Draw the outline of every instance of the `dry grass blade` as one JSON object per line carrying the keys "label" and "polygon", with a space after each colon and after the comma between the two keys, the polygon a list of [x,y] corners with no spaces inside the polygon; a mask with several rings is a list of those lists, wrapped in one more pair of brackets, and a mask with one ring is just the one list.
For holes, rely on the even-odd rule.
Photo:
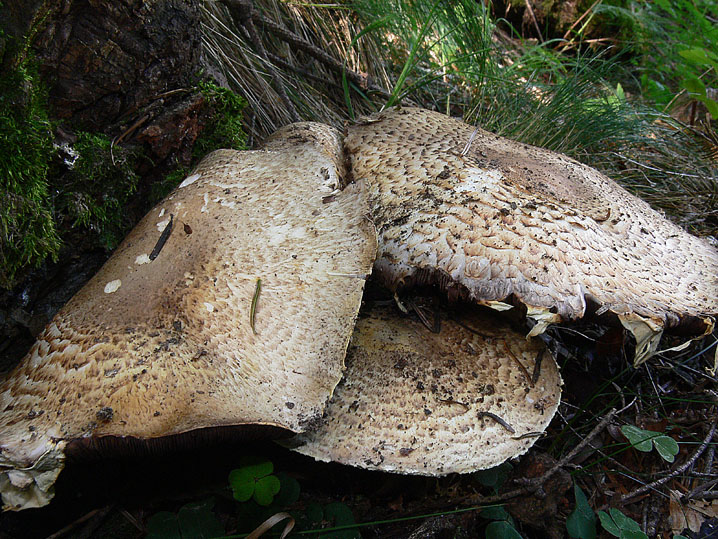
{"label": "dry grass blade", "polygon": [[[391,86],[389,75],[385,68],[379,44],[368,35],[350,48],[352,37],[362,31],[351,11],[341,6],[299,5],[267,0],[254,3],[253,13],[257,35],[252,38],[242,25],[237,25],[229,11],[219,2],[201,3],[204,52],[220,80],[247,100],[253,117],[248,118],[247,130],[257,139],[263,139],[278,128],[297,119],[292,108],[300,119],[322,122],[339,127],[348,117],[341,89],[341,72],[336,69],[346,61],[349,79],[356,83],[374,81],[369,87],[370,95],[373,88],[380,95],[387,94],[380,89]],[[365,98],[355,100],[354,106],[358,114],[366,114],[377,107]],[[281,94],[283,90],[291,103],[287,104]]]}
{"label": "dry grass blade", "polygon": [[284,520],[289,519],[280,535],[280,539],[284,539],[292,530],[294,528],[295,522],[294,518],[288,513],[284,512],[280,512],[273,515],[266,520],[246,537],[246,539],[257,539],[263,535],[278,523]]}

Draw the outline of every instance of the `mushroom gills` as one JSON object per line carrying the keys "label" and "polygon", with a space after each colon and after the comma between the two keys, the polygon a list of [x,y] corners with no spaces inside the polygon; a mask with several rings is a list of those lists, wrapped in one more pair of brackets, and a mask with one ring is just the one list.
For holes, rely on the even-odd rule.
{"label": "mushroom gills", "polygon": [[[436,476],[452,473],[466,473],[495,466],[526,452],[542,434],[554,415],[560,402],[561,380],[556,362],[540,341],[528,340],[498,323],[494,315],[476,307],[465,306],[448,317],[443,313],[440,333],[432,333],[419,321],[405,316],[392,307],[375,306],[359,316],[347,356],[347,369],[328,406],[321,425],[282,443],[301,453],[323,461],[333,461],[373,470]],[[534,373],[537,360],[541,363],[534,382]]]}

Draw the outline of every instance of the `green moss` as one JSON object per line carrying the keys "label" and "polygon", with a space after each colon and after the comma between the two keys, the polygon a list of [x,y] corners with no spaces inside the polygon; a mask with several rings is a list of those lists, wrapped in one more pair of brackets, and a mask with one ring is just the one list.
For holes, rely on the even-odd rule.
{"label": "green moss", "polygon": [[222,148],[229,148],[239,150],[246,149],[247,138],[242,126],[244,108],[248,105],[244,99],[228,89],[209,81],[201,81],[198,86],[214,113],[212,119],[195,145],[193,152],[196,157],[201,157],[214,150]]}
{"label": "green moss", "polygon": [[242,150],[246,149],[247,136],[243,129],[243,112],[247,104],[245,100],[230,90],[219,86],[215,83],[210,81],[202,81],[197,85],[212,110],[212,115],[207,125],[193,147],[193,162],[191,166],[178,166],[166,175],[164,179],[153,184],[151,190],[152,200],[156,202],[168,195],[189,173],[199,160],[212,151],[223,148]]}
{"label": "green moss", "polygon": [[24,266],[40,264],[47,257],[56,258],[61,244],[55,225],[48,185],[48,173],[50,162],[54,154],[52,131],[46,108],[46,97],[35,68],[26,61],[19,65],[8,68],[0,79],[0,180],[0,287],[11,287],[17,274]]}
{"label": "green moss", "polygon": [[167,174],[165,176],[162,180],[154,182],[151,186],[151,190],[150,194],[151,200],[155,203],[165,198],[172,190],[178,186],[189,173],[190,168],[182,165],[177,165],[177,167]]}
{"label": "green moss", "polygon": [[58,183],[59,194],[56,200],[56,208],[62,215],[71,220],[73,227],[82,226],[97,233],[101,244],[107,249],[113,249],[127,232],[123,222],[123,211],[124,207],[136,189],[139,178],[135,171],[136,154],[113,144],[105,135],[80,132],[73,148],[77,156],[69,171],[61,177]]}

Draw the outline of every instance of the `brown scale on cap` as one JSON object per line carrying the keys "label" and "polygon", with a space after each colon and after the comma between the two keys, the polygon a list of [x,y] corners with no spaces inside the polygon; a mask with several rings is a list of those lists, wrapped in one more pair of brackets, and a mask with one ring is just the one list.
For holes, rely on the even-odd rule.
{"label": "brown scale on cap", "polygon": [[630,324],[635,318],[659,333],[662,328],[698,321],[702,327],[711,327],[712,321],[702,318],[718,313],[718,251],[701,239],[691,236],[599,172],[560,154],[505,139],[435,112],[412,108],[395,108],[374,115],[349,128],[344,142],[355,179],[368,181],[380,244],[375,270],[386,285],[393,289],[429,281],[479,302],[503,301],[511,296],[549,321],[574,320],[583,317],[588,299]]}
{"label": "brown scale on cap", "polygon": [[[43,505],[51,499],[51,486],[62,467],[65,445],[107,437],[159,438],[211,427],[257,424],[299,432],[318,420],[342,374],[344,356],[376,250],[376,232],[367,217],[366,192],[360,182],[339,191],[340,177],[334,162],[341,162],[339,134],[328,126],[310,124],[322,143],[304,139],[291,140],[279,151],[217,151],[208,156],[180,187],[142,220],[93,279],[54,318],[17,369],[0,386],[0,487],[6,507],[19,508]],[[189,225],[193,233],[185,234],[178,223]],[[331,204],[322,200],[332,194]]]}
{"label": "brown scale on cap", "polygon": [[[495,466],[508,459],[525,453],[541,435],[553,417],[560,401],[561,381],[556,362],[538,340],[528,340],[496,322],[496,317],[474,308],[452,313],[456,320],[442,320],[440,333],[431,333],[419,320],[412,320],[391,309],[375,308],[358,319],[347,357],[347,371],[328,406],[325,418],[317,429],[298,435],[292,442],[296,451],[324,461],[335,461],[360,467],[408,474],[439,475],[470,472]],[[535,361],[543,355],[537,381],[532,382]]]}

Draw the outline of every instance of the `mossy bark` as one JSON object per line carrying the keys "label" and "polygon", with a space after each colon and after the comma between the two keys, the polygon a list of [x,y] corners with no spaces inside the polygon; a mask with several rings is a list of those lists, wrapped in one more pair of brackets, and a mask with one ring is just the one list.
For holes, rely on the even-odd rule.
{"label": "mossy bark", "polygon": [[[197,86],[202,71],[200,17],[198,0],[48,0],[0,3],[0,19],[4,32],[2,47],[4,70],[31,57],[36,64],[40,81],[47,90],[47,112],[56,144],[73,147],[84,132],[103,136],[112,141],[114,155],[124,149],[138,156],[133,173],[138,176],[134,193],[119,213],[128,229],[147,211],[151,185],[177,166],[188,166],[192,161],[194,143],[211,120],[213,108]],[[42,328],[62,302],[48,292],[54,289],[51,284],[64,270],[62,260],[82,261],[84,256],[95,269],[101,261],[97,256],[101,234],[71,228],[74,219],[56,208],[54,218],[64,243],[59,263],[19,273],[12,289],[0,290],[0,368],[18,358],[31,341],[35,331]],[[51,162],[47,182],[57,205],[73,171],[67,168],[59,155],[56,163]],[[118,187],[97,185],[99,178],[87,178],[87,193],[100,193]],[[84,283],[80,279],[62,294],[66,300]]]}

